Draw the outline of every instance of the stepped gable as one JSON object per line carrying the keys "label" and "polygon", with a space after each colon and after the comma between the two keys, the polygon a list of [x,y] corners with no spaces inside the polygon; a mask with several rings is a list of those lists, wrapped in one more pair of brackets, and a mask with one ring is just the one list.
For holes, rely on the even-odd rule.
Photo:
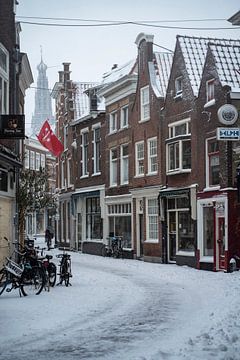
{"label": "stepped gable", "polygon": [[203,68],[208,47],[209,43],[214,44],[218,44],[224,46],[240,46],[240,40],[224,39],[192,37],[178,35],[177,40],[181,48],[189,78],[192,86],[193,91],[195,96],[197,96],[200,84]]}
{"label": "stepped gable", "polygon": [[226,85],[231,86],[232,90],[240,92],[240,46],[234,45],[228,45],[219,43],[213,44],[215,43],[209,43],[209,47],[214,57],[219,78],[223,87]]}
{"label": "stepped gable", "polygon": [[155,52],[154,54],[154,58],[153,62],[154,72],[150,62],[149,64],[149,68],[151,83],[153,89],[157,97],[165,97],[167,89],[170,74],[172,63],[173,58],[173,54],[169,52]]}

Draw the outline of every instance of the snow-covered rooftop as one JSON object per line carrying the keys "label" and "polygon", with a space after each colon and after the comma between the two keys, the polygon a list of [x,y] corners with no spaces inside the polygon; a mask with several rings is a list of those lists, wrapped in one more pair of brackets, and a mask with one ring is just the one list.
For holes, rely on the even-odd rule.
{"label": "snow-covered rooftop", "polygon": [[[154,62],[155,73],[156,77],[155,80],[156,90],[152,82],[152,86],[155,91],[155,94],[158,96],[165,97],[168,84],[169,77],[171,69],[173,57],[173,53],[160,52],[156,52],[154,53],[155,57]],[[153,80],[151,75],[151,82]],[[158,90],[158,95],[157,93]]]}
{"label": "snow-covered rooftop", "polygon": [[75,96],[74,100],[75,104],[75,118],[80,118],[90,112],[89,99],[88,95],[86,93],[87,90],[95,86],[97,86],[97,83],[89,82],[76,82],[75,85]]}
{"label": "snow-covered rooftop", "polygon": [[121,66],[116,65],[116,67],[112,69],[112,70],[108,72],[103,74],[102,85],[106,85],[116,81],[127,75],[128,75],[136,73],[136,69],[135,65],[136,63],[136,59],[132,59],[134,60],[131,60]]}
{"label": "snow-covered rooftop", "polygon": [[197,96],[201,80],[202,72],[209,43],[214,44],[225,46],[240,46],[240,40],[223,39],[207,38],[193,37],[177,35],[177,39],[181,48],[182,52],[185,62],[187,70],[194,94]]}
{"label": "snow-covered rooftop", "polygon": [[215,59],[215,61],[218,73],[222,86],[227,85],[231,86],[232,89],[240,89],[240,46],[233,45],[229,45],[215,44],[210,43],[209,46]]}

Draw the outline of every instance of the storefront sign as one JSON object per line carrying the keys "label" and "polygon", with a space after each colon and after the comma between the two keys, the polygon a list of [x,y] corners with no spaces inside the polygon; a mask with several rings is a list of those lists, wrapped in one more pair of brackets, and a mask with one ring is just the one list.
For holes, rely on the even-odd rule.
{"label": "storefront sign", "polygon": [[220,122],[225,125],[231,125],[235,123],[237,121],[238,117],[238,112],[235,106],[234,106],[230,104],[226,104],[222,106],[221,106],[218,111],[218,117]]}
{"label": "storefront sign", "polygon": [[24,139],[25,137],[25,119],[24,115],[0,115],[0,139]]}
{"label": "storefront sign", "polygon": [[240,138],[240,128],[217,128],[217,140],[239,140]]}

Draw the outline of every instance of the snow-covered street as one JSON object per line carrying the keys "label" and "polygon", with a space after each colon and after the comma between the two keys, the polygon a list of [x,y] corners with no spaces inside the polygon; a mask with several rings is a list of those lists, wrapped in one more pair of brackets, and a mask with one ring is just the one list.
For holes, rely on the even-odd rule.
{"label": "snow-covered street", "polygon": [[[48,292],[44,291],[38,296],[19,297],[18,291],[4,292],[0,298],[1,317],[0,322],[0,360],[57,359],[55,360],[88,359],[158,360],[165,359],[178,360],[207,359],[238,360],[240,356],[240,304],[239,300],[240,288],[240,272],[230,274],[206,272],[184,267],[148,263],[132,260],[106,258],[78,253],[72,253],[73,276],[70,287],[56,286]],[[59,263],[55,255],[60,252],[56,249],[51,251],[54,256],[54,262]]]}

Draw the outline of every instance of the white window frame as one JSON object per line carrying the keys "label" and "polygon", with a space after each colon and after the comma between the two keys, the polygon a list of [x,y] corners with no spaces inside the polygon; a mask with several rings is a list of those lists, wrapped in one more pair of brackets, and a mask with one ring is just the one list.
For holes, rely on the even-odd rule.
{"label": "white window frame", "polygon": [[120,125],[121,129],[127,128],[128,126],[128,110],[129,108],[127,104],[125,107],[124,105],[121,109],[121,118]]}
{"label": "white window frame", "polygon": [[30,162],[29,167],[31,170],[35,170],[35,152],[31,150],[30,151]]}
{"label": "white window frame", "polygon": [[[147,207],[146,211],[147,221],[147,225],[146,242],[158,243],[157,242],[159,241],[159,237],[158,214],[158,200],[155,196],[154,198],[147,198]],[[152,213],[148,210],[150,210],[150,202],[153,201],[155,202],[155,213]],[[152,228],[151,230],[151,225],[155,225],[156,227],[155,234],[156,236],[154,237],[150,236],[151,232],[153,232]],[[152,219],[154,218],[155,222],[153,223],[149,220]]]}
{"label": "white window frame", "polygon": [[[109,166],[110,174],[110,187],[116,187],[117,185],[118,172],[117,171],[117,163],[118,159],[117,152],[117,148],[114,148],[110,149],[110,168]],[[116,150],[116,157],[113,158],[113,152],[115,152]]]}
{"label": "white window frame", "polygon": [[[100,124],[98,124],[92,127],[93,135],[93,175],[100,175],[101,173],[100,165],[101,153],[100,145],[101,143],[101,128]],[[98,131],[98,129],[100,133],[100,137],[98,141],[97,142],[96,135],[96,131]],[[99,146],[99,151],[98,149]]]}
{"label": "white window frame", "polygon": [[86,133],[89,137],[89,129],[87,128],[83,129],[82,128],[81,135],[81,149],[82,157],[81,161],[82,169],[82,174],[81,178],[87,177],[89,176],[88,167],[88,163],[89,145],[89,138],[87,143],[85,143],[86,135]]}
{"label": "white window frame", "polygon": [[180,76],[176,78],[175,81],[175,97],[180,97],[182,96],[183,86],[183,78],[184,77]]}
{"label": "white window frame", "polygon": [[148,121],[150,118],[150,96],[149,85],[146,86],[140,89],[140,101],[141,107],[140,122]]}
{"label": "white window frame", "polygon": [[[157,174],[158,170],[157,153],[157,137],[152,137],[154,138],[149,138],[147,142],[148,142],[148,175],[152,175]],[[155,143],[155,144],[153,147],[152,144]]]}
{"label": "white window frame", "polygon": [[[188,142],[191,141],[190,118],[188,118],[183,120],[172,123],[168,125],[169,129],[169,138],[167,139],[166,146],[166,157],[167,173],[168,175],[175,174],[181,172],[191,172],[191,167],[185,167],[183,163],[183,150],[184,142]],[[170,159],[171,153],[171,149],[173,149],[175,154],[174,159],[178,159],[179,165],[175,164],[174,168],[170,168],[171,163]],[[185,126],[185,130],[184,133],[182,133],[178,134],[177,129],[182,128]]]}
{"label": "white window frame", "polygon": [[[144,166],[144,141],[140,141],[135,144],[135,175],[136,177],[140,177],[144,176],[145,172]],[[139,156],[140,154],[139,147],[142,146],[143,148],[141,151],[142,154],[143,152],[143,156]],[[143,163],[143,165],[140,164]]]}
{"label": "white window frame", "polygon": [[[121,185],[125,185],[129,183],[129,144],[123,144],[121,145],[120,154],[121,172]],[[128,149],[127,155],[125,155],[124,156],[123,151],[126,146]],[[125,173],[125,169],[127,169],[126,171]]]}
{"label": "white window frame", "polygon": [[25,154],[25,159],[24,163],[25,169],[29,169],[29,151],[30,150],[26,149]]}
{"label": "white window frame", "polygon": [[0,61],[0,78],[1,86],[0,88],[3,90],[0,90],[0,114],[8,114],[9,110],[9,53],[4,46],[0,43],[0,50],[6,57],[6,64],[5,68],[2,67]]}
{"label": "white window frame", "polygon": [[36,170],[39,171],[40,169],[40,153],[36,152],[35,156]]}
{"label": "white window frame", "polygon": [[[216,189],[214,188],[218,189],[220,188],[220,184],[216,184],[214,185],[210,184],[210,154],[214,154],[209,152],[209,143],[213,141],[217,141],[215,136],[210,138],[207,138],[205,141],[205,155],[206,153],[205,160],[205,166],[206,172],[205,170],[206,176],[206,189]],[[218,153],[219,156],[219,150],[216,154]]]}
{"label": "white window frame", "polygon": [[46,159],[46,158],[45,154],[41,154],[41,158],[40,162],[41,166],[40,164],[41,168],[41,169],[45,169]]}
{"label": "white window frame", "polygon": [[110,113],[109,118],[109,134],[112,134],[117,132],[117,111],[114,111]]}
{"label": "white window frame", "polygon": [[214,101],[215,99],[215,80],[214,78],[209,80],[206,83],[206,102],[209,103],[210,101]]}

